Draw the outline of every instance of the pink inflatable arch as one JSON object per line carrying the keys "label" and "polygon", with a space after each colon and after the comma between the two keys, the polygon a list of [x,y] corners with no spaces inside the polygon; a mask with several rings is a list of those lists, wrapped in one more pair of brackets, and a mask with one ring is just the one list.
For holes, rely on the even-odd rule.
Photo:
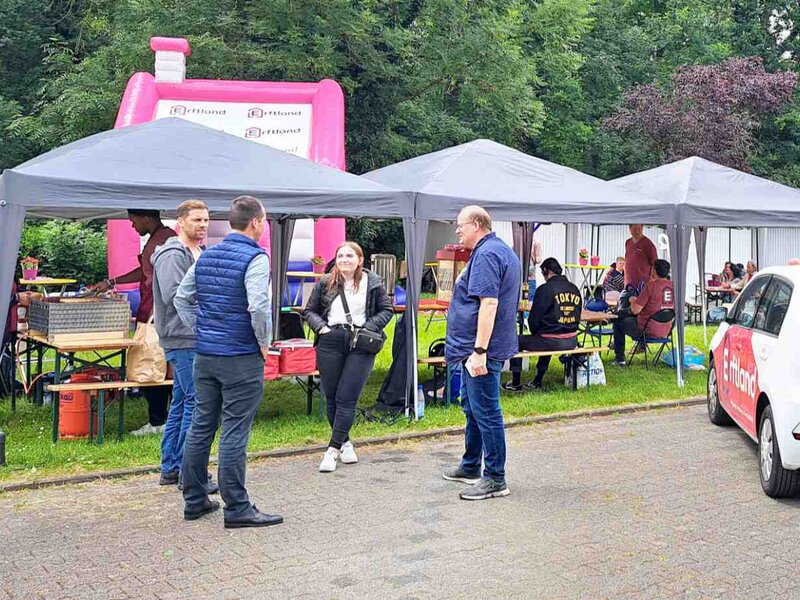
{"label": "pink inflatable arch", "polygon": [[[315,83],[299,83],[185,79],[185,59],[191,52],[188,41],[181,38],[153,37],[150,42],[151,49],[156,53],[155,75],[141,72],[134,74],[128,82],[116,119],[115,129],[150,121],[166,116],[178,116],[276,147],[274,135],[294,135],[296,143],[286,150],[331,167],[345,170],[344,125],[344,100],[342,91],[337,82],[328,79]],[[127,220],[116,220],[108,222],[108,266],[110,276],[116,277],[138,267],[137,256],[140,251],[140,239]],[[345,236],[344,219],[318,219],[314,227],[314,253],[329,260]],[[276,124],[276,120],[296,118],[309,117],[307,125],[297,126]],[[269,238],[267,232],[261,242],[267,248]],[[283,110],[278,105],[289,105]]]}

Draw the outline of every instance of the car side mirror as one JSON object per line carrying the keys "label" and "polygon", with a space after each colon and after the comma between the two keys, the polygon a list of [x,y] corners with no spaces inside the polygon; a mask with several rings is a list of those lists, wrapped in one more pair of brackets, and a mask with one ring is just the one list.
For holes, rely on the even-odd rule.
{"label": "car side mirror", "polygon": [[725,322],[729,322],[729,312],[727,307],[716,306],[710,309],[707,314],[707,321],[717,323],[725,321]]}

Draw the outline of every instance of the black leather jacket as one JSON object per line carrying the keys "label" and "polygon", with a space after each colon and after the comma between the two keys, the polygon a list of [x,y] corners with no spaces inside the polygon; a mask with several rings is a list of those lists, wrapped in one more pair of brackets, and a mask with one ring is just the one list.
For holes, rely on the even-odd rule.
{"label": "black leather jacket", "polygon": [[[374,273],[364,270],[367,280],[366,320],[363,328],[376,332],[382,332],[393,316],[394,312],[391,301],[383,285],[380,277]],[[317,333],[327,325],[327,319],[331,305],[338,293],[336,287],[332,292],[328,292],[328,284],[332,276],[328,274],[320,279],[314,287],[305,309],[304,315],[310,327]]]}

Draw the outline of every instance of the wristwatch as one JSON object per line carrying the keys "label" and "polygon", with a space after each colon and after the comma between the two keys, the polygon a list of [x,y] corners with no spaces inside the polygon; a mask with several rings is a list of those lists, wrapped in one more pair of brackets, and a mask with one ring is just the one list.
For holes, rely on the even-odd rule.
{"label": "wristwatch", "polygon": [[487,349],[486,348],[478,347],[477,346],[473,348],[474,353],[475,353],[479,355],[485,354],[487,351]]}

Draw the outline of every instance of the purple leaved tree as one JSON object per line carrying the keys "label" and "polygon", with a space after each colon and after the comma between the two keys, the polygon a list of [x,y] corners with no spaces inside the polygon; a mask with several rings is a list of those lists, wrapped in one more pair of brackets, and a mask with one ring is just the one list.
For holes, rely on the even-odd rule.
{"label": "purple leaved tree", "polygon": [[754,144],[754,137],[761,118],[768,112],[777,110],[793,96],[799,76],[793,72],[769,73],[765,71],[760,56],[729,59],[717,64],[680,67],[672,76],[672,90],[661,89],[654,83],[637,87],[624,94],[622,106],[603,123],[607,130],[642,136],[669,162],[696,155],[721,164],[750,172],[748,158]]}

